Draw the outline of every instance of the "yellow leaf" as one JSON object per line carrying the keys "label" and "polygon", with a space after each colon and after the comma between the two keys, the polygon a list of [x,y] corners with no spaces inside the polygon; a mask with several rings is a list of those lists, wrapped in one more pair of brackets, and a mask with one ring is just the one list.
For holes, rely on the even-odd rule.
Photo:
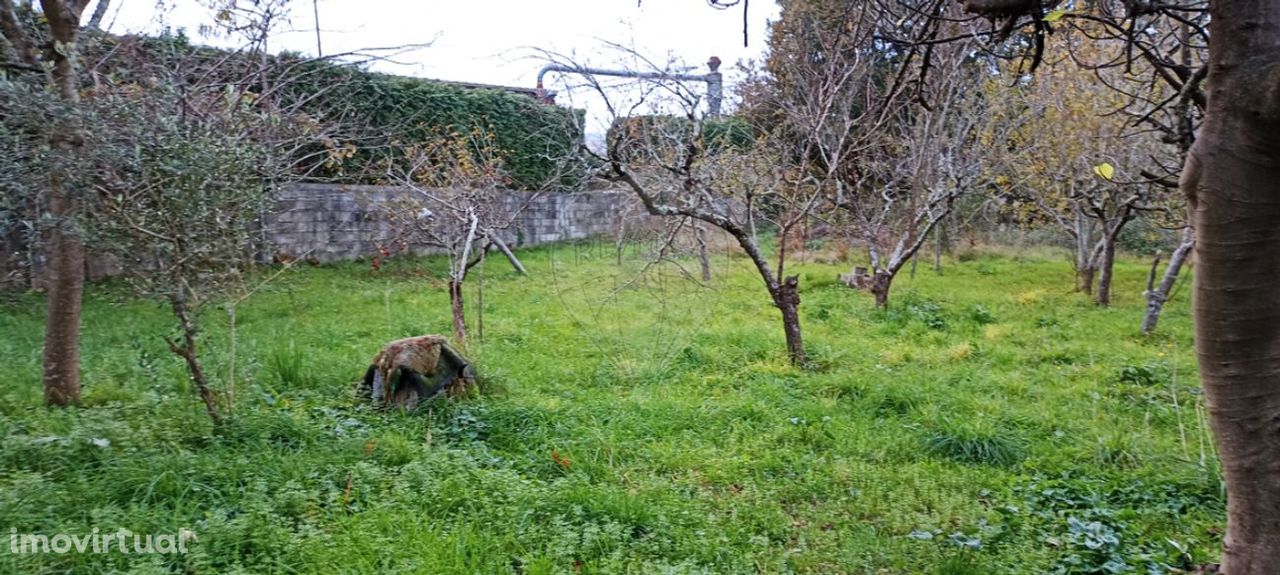
{"label": "yellow leaf", "polygon": [[1054,10],[1046,14],[1042,19],[1045,22],[1054,22],[1062,18],[1067,12],[1066,10],[1062,9],[1057,9],[1059,10]]}
{"label": "yellow leaf", "polygon": [[1112,180],[1114,175],[1114,168],[1110,163],[1104,162],[1094,166],[1093,170],[1095,174],[1107,180]]}

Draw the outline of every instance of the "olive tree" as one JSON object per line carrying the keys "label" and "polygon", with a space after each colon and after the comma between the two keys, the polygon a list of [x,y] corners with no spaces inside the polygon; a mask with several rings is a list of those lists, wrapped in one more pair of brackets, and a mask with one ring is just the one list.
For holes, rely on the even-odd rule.
{"label": "olive tree", "polygon": [[85,151],[85,126],[77,115],[81,99],[78,59],[81,30],[80,21],[88,0],[41,0],[44,26],[28,25],[36,19],[25,7],[20,17],[12,0],[0,0],[0,35],[3,39],[0,53],[17,59],[4,62],[7,71],[23,75],[23,82],[41,85],[57,96],[59,105],[45,107],[45,131],[38,152],[45,160],[40,186],[44,211],[50,217],[41,219],[41,232],[47,260],[43,283],[47,296],[43,360],[44,366],[43,383],[45,404],[59,406],[78,403],[80,398],[79,344],[85,257],[84,245],[75,228],[75,220],[80,212],[79,196],[84,193],[82,178],[71,171]]}

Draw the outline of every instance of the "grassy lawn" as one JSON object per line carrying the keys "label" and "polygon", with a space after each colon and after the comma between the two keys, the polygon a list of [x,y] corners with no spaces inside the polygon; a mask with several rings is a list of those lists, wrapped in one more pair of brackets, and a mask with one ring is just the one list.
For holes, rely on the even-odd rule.
{"label": "grassy lawn", "polygon": [[[1,573],[786,573],[1163,573],[1213,560],[1220,544],[1224,496],[1205,425],[1192,348],[1187,285],[1180,289],[1152,339],[1138,336],[1146,265],[1136,260],[1119,264],[1114,308],[1099,309],[1071,290],[1072,271],[1064,258],[1033,254],[980,255],[949,261],[942,276],[926,266],[896,282],[887,313],[873,309],[871,297],[833,282],[847,266],[800,263],[803,332],[814,365],[797,369],[786,362],[780,321],[746,259],[718,255],[712,284],[701,287],[668,263],[636,279],[645,259],[633,250],[620,269],[608,247],[562,245],[523,253],[532,276],[519,278],[498,258],[489,260],[483,281],[483,341],[473,329],[470,353],[486,382],[483,395],[406,414],[373,411],[355,398],[354,383],[383,341],[450,330],[442,261],[398,261],[373,272],[366,263],[303,269],[277,278],[238,311],[235,421],[216,433],[161,336],[174,333],[164,307],[128,299],[118,285],[95,286],[87,296],[82,352],[85,408],[49,411],[40,404],[41,300],[27,295],[0,307],[0,527],[23,533],[176,532],[181,526],[197,533],[187,555],[15,554],[0,540]],[[228,362],[225,312],[208,310],[202,351],[209,372],[224,385]],[[477,276],[467,291],[470,320],[477,320]]]}

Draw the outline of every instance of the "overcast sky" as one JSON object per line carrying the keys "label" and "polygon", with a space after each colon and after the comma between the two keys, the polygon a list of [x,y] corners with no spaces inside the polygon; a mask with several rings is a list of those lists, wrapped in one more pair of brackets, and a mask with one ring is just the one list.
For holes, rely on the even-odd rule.
{"label": "overcast sky", "polygon": [[[655,61],[681,60],[695,73],[706,72],[705,63],[712,54],[721,58],[728,83],[735,81],[734,64],[749,59],[760,60],[766,41],[767,22],[777,18],[777,4],[770,0],[757,0],[749,5],[749,47],[743,47],[741,6],[726,10],[711,9],[705,0],[642,0],[579,0],[316,0],[323,52],[330,54],[395,45],[431,43],[429,47],[398,55],[395,59],[403,64],[377,63],[374,67],[391,73],[449,80],[532,87],[543,62],[538,59],[534,47],[574,56],[576,61],[605,68],[624,64],[605,42],[627,45]],[[113,32],[156,32],[164,27],[185,28],[190,36],[199,37],[199,27],[212,21],[211,12],[197,0],[115,0],[106,20]],[[270,49],[317,53],[312,0],[294,0],[288,20],[272,37]],[[548,87],[560,90],[559,103],[588,108],[593,121],[588,131],[600,132],[606,115],[601,105],[580,88],[574,91],[561,83],[569,79],[549,78]]]}

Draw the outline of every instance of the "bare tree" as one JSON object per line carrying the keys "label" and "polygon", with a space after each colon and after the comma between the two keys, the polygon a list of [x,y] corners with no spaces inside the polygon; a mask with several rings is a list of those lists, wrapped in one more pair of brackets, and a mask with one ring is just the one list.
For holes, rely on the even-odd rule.
{"label": "bare tree", "polygon": [[503,190],[508,181],[492,135],[477,128],[468,133],[445,133],[436,138],[406,146],[403,160],[390,164],[388,178],[413,191],[414,195],[390,203],[383,211],[393,230],[392,241],[405,247],[425,246],[443,250],[449,257],[449,289],[455,344],[465,347],[467,332],[463,292],[464,283],[473,267],[481,263],[490,249],[498,249],[519,273],[525,273],[524,267],[502,238],[522,211],[537,198],[540,192],[530,192],[516,205],[505,203]]}
{"label": "bare tree", "polygon": [[976,134],[986,105],[977,91],[979,72],[956,52],[950,61],[935,60],[936,91],[930,106],[907,111],[884,125],[870,141],[868,148],[857,155],[860,177],[839,179],[831,203],[847,216],[844,220],[866,244],[871,266],[869,277],[862,281],[874,296],[877,307],[887,307],[891,283],[907,262],[912,260],[936,228],[951,212],[957,200],[974,189],[982,179],[980,144]]}
{"label": "bare tree", "polygon": [[[798,365],[806,362],[799,313],[799,276],[786,276],[786,251],[779,246],[776,266],[771,264],[756,235],[757,226],[773,226],[781,236],[807,219],[822,197],[819,188],[789,177],[786,168],[787,155],[783,141],[770,137],[765,131],[740,119],[712,119],[702,112],[700,92],[668,76],[669,66],[659,66],[631,53],[632,60],[643,62],[651,79],[639,85],[633,94],[610,90],[588,73],[587,84],[604,100],[613,120],[603,155],[596,158],[603,164],[601,176],[622,183],[634,192],[649,215],[692,220],[726,231],[751,260],[774,306],[780,311],[789,361]],[[564,68],[588,70],[586,66],[548,55]],[[672,115],[641,115],[643,109],[676,110]]]}
{"label": "bare tree", "polygon": [[111,0],[98,0],[92,13],[88,21],[85,25],[86,28],[95,29],[100,29],[102,21],[111,5]]}
{"label": "bare tree", "polygon": [[789,157],[809,184],[821,189],[834,212],[825,218],[865,244],[872,270],[856,270],[845,281],[873,292],[878,306],[886,307],[893,278],[924,244],[931,231],[949,213],[956,199],[973,187],[978,179],[976,129],[984,103],[977,89],[981,69],[969,60],[965,46],[950,46],[930,61],[939,89],[929,101],[900,81],[905,74],[894,66],[902,57],[876,39],[883,13],[875,3],[851,3],[805,0],[787,3],[770,39],[769,74],[752,93],[755,101],[749,113],[771,119],[791,146]]}
{"label": "bare tree", "polygon": [[[794,365],[806,362],[799,313],[798,275],[786,276],[786,253],[781,240],[778,244],[776,268],[770,264],[752,229],[753,223],[772,225],[782,236],[808,217],[821,198],[817,187],[793,184],[785,178],[783,154],[764,137],[743,148],[707,141],[701,137],[702,123],[691,114],[686,122],[658,122],[659,126],[614,135],[610,142],[608,160],[609,176],[621,181],[634,192],[650,215],[687,218],[711,225],[729,234],[752,262],[782,320],[788,356]],[[654,137],[664,139],[670,146],[639,144]]]}
{"label": "bare tree", "polygon": [[[1145,175],[1160,171],[1176,149],[1161,143],[1161,133],[1149,128],[1135,129],[1127,110],[1136,113],[1142,107],[1118,88],[1138,90],[1137,81],[1117,67],[1080,68],[1073,60],[1104,60],[1119,47],[1085,42],[1081,34],[1067,30],[1048,43],[1049,57],[1033,77],[1018,78],[1016,70],[990,79],[985,88],[991,104],[983,138],[993,144],[990,155],[1001,179],[1000,191],[1013,218],[1025,224],[1046,222],[1072,239],[1078,290],[1093,296],[1100,306],[1111,302],[1111,281],[1119,236],[1126,226],[1141,216],[1167,214],[1167,188]],[[1140,61],[1132,66],[1136,70],[1150,67]],[[1007,86],[1010,76],[1018,79],[1015,86]]]}

